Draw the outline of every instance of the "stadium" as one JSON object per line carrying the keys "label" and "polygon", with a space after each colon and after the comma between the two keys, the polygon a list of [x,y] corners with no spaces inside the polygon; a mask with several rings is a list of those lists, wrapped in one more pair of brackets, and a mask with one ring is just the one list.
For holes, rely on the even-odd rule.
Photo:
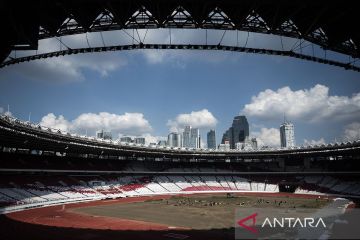
{"label": "stadium", "polygon": [[[6,226],[2,232],[7,239],[29,236],[45,239],[43,233],[48,231],[50,239],[77,239],[84,234],[89,234],[89,238],[113,239],[115,237],[155,239],[185,237],[214,239],[233,238],[232,218],[228,216],[227,222],[219,223],[217,218],[230,209],[229,205],[217,214],[207,216],[206,209],[219,208],[223,204],[229,204],[233,207],[241,205],[257,206],[255,202],[260,200],[269,204],[295,201],[293,206],[322,206],[320,200],[325,205],[332,199],[341,197],[348,199],[346,206],[354,206],[360,195],[359,163],[360,142],[351,142],[325,146],[314,146],[303,149],[263,151],[242,153],[236,152],[198,151],[122,145],[118,143],[82,137],[43,127],[2,115],[1,122],[2,169],[1,190],[2,221],[2,226]],[[194,213],[192,209],[194,205],[206,212]],[[14,228],[21,228],[22,232],[14,233]],[[172,209],[183,205],[181,211]],[[229,200],[234,203],[225,203]]]}
{"label": "stadium", "polygon": [[[0,239],[197,239],[294,238],[341,239],[349,227],[353,231],[349,238],[359,235],[355,219],[360,197],[360,140],[343,141],[288,148],[267,148],[244,151],[145,145],[90,137],[21,120],[8,114],[1,114],[0,119]],[[356,21],[353,8],[340,8],[344,13],[331,20],[338,8],[334,4],[325,9],[326,2],[313,3],[307,1],[302,7],[282,1],[259,1],[238,3],[234,1],[210,1],[202,7],[197,7],[189,1],[121,1],[97,1],[70,3],[63,1],[46,4],[40,1],[19,10],[17,18],[4,14],[3,28],[9,32],[1,48],[1,68],[5,69],[11,65],[41,59],[75,54],[144,49],[157,49],[218,50],[284,56],[340,67],[352,71],[359,71],[358,63],[307,54],[301,50],[302,39],[320,47],[355,59],[359,57],[359,33],[350,26],[340,26],[346,22]],[[136,44],[91,47],[86,35],[88,48],[69,48],[47,53],[37,53],[37,41],[53,37],[61,40],[61,36],[125,29],[153,29],[157,28],[216,29],[225,31],[219,44],[172,44],[163,44],[146,44],[141,41]],[[281,211],[284,217],[291,212],[293,217],[327,216],[331,224],[326,221],[326,230],[313,231],[311,236],[296,232],[291,235],[279,235],[271,227],[253,236],[256,215],[263,213],[270,217]],[[301,39],[297,50],[274,50],[225,45],[221,43],[227,30],[239,30]],[[16,50],[36,50],[35,54],[14,57],[9,53]],[[44,14],[32,21],[28,21],[27,7]],[[291,17],[300,29],[290,29],[280,23]],[[98,19],[99,9],[103,10],[114,19]],[[256,10],[261,15],[260,19],[246,18]],[[16,4],[8,2],[3,6],[16,12]],[[240,227],[250,231],[249,235],[237,235]],[[263,19],[274,23],[265,29],[262,23]],[[63,23],[70,16],[78,20],[76,24],[70,21]],[[177,18],[179,11],[186,15],[188,19]],[[265,218],[259,216],[257,228]],[[244,222],[250,219],[254,220],[253,225]],[[341,211],[329,216],[328,211]],[[325,29],[326,35],[321,31],[319,36],[318,29]],[[6,20],[12,23],[10,27],[5,24]]]}

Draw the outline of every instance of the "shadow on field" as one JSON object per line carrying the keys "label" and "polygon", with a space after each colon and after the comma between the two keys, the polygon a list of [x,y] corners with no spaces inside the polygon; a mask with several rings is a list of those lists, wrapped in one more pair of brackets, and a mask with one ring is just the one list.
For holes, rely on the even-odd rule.
{"label": "shadow on field", "polygon": [[83,229],[79,228],[71,228],[48,226],[32,224],[24,222],[16,221],[7,217],[6,215],[0,215],[0,224],[1,228],[0,233],[0,239],[9,240],[18,239],[31,240],[29,239],[44,240],[107,240],[144,239],[148,240],[185,239],[203,239],[210,240],[214,239],[224,240],[229,239],[234,240],[234,228],[224,229],[200,230],[180,230],[158,231],[150,230],[152,231],[137,231],[125,230],[127,231],[113,230]]}
{"label": "shadow on field", "polygon": [[[0,239],[9,240],[19,239],[30,240],[111,240],[125,240],[129,239],[133,240],[143,239],[150,240],[193,239],[216,240],[235,240],[235,233],[234,228],[222,229],[200,230],[170,230],[166,231],[146,230],[106,230],[79,228],[73,228],[49,226],[33,224],[14,220],[4,215],[0,215]],[[335,223],[330,233],[329,239],[357,239],[360,234],[360,229],[358,226],[358,215],[351,211],[346,213],[339,219],[339,223]]]}

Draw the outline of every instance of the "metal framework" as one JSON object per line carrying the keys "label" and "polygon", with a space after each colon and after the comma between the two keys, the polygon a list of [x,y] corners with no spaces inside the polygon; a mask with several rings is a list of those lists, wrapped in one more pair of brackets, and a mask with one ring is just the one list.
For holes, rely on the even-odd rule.
{"label": "metal framework", "polygon": [[353,65],[350,63],[344,63],[337,61],[326,59],[299,53],[293,51],[251,48],[245,47],[230,46],[222,45],[206,45],[184,44],[146,44],[141,43],[137,44],[98,47],[78,48],[74,49],[68,48],[68,49],[34,55],[28,56],[23,57],[13,58],[4,62],[0,64],[0,68],[10,65],[34,60],[43,59],[54,57],[84,53],[94,53],[98,52],[119,51],[129,50],[144,49],[149,49],[184,50],[208,50],[229,51],[250,53],[270,55],[274,55],[291,57],[319,63],[331,65],[344,68],[344,69],[349,70],[360,72],[360,67]]}
{"label": "metal framework", "polygon": [[48,38],[91,32],[99,32],[123,29],[147,29],[164,28],[211,29],[234,30],[280,35],[299,39],[319,45],[324,49],[344,54],[356,59],[360,58],[360,37],[359,24],[356,3],[351,1],[324,1],[296,0],[292,1],[280,0],[245,0],[241,1],[231,0],[104,0],[85,0],[69,1],[63,0],[53,1],[37,0],[18,3],[16,0],[0,2],[0,25],[3,32],[0,56],[1,62],[8,56],[11,50],[35,50],[38,46],[38,40]]}

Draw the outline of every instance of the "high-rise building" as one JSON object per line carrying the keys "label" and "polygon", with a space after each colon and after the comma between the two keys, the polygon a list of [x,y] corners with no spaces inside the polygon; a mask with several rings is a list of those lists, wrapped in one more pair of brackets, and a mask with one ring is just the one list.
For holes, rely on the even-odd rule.
{"label": "high-rise building", "polygon": [[284,123],[280,125],[280,135],[281,147],[286,148],[290,148],[295,146],[295,141],[294,126],[293,124],[285,120],[284,119]]}
{"label": "high-rise building", "polygon": [[219,144],[218,149],[220,151],[229,151],[230,149],[230,142],[228,141],[223,142],[225,143]]}
{"label": "high-rise building", "polygon": [[96,138],[101,139],[103,138],[103,130],[99,131],[97,131],[96,134]]}
{"label": "high-rise building", "polygon": [[215,130],[210,130],[207,134],[207,148],[210,149],[216,149],[216,139]]}
{"label": "high-rise building", "polygon": [[231,131],[231,128],[227,130],[223,135],[221,142],[223,145],[226,141],[230,142],[231,134],[230,135]]}
{"label": "high-rise building", "polygon": [[156,145],[161,146],[166,146],[167,145],[167,141],[165,140],[159,140],[158,144]]}
{"label": "high-rise building", "polygon": [[225,141],[229,141],[231,150],[232,149],[236,149],[236,143],[241,142],[245,142],[246,137],[249,137],[249,125],[246,116],[235,116],[233,120],[232,126],[225,132],[222,139],[222,142],[224,145]]}
{"label": "high-rise building", "polygon": [[182,147],[182,138],[180,133],[173,132],[168,135],[168,146],[173,147]]}
{"label": "high-rise building", "polygon": [[121,142],[130,143],[133,141],[131,137],[130,137],[124,136],[126,137],[121,137],[120,140]]}
{"label": "high-rise building", "polygon": [[137,144],[141,144],[145,145],[145,138],[143,137],[136,137],[134,140],[135,143]]}
{"label": "high-rise building", "polygon": [[251,140],[252,148],[255,150],[257,150],[258,147],[257,140],[256,138],[252,138]]}
{"label": "high-rise building", "polygon": [[256,150],[257,148],[257,142],[256,138],[252,138],[246,137],[244,142],[239,142],[235,144],[236,149],[239,150],[249,151]]}
{"label": "high-rise building", "polygon": [[191,147],[190,140],[191,130],[191,126],[185,126],[183,134],[183,147],[189,148]]}
{"label": "high-rise building", "polygon": [[103,130],[96,132],[96,137],[100,139],[108,140],[112,140],[112,136],[111,132],[107,132]]}
{"label": "high-rise building", "polygon": [[185,126],[184,131],[182,137],[182,141],[183,139],[182,145],[183,147],[192,148],[199,148],[201,147],[200,138],[200,132],[198,128],[193,128],[190,126]]}
{"label": "high-rise building", "polygon": [[193,148],[201,148],[201,142],[200,144],[201,139],[200,138],[200,132],[198,128],[191,128],[190,135],[190,147]]}

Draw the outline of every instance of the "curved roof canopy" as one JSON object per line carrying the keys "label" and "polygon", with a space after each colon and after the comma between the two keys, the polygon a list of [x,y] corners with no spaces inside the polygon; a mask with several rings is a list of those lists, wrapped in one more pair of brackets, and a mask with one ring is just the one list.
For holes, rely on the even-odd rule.
{"label": "curved roof canopy", "polygon": [[274,34],[307,40],[326,49],[345,54],[358,59],[360,55],[360,30],[358,15],[357,1],[291,0],[161,0],[55,0],[11,1],[5,0],[0,3],[0,22],[2,31],[0,57],[0,63],[8,56],[11,50],[37,49],[38,40],[52,37],[98,31],[106,31],[118,29],[167,28],[194,28],[236,30]]}

